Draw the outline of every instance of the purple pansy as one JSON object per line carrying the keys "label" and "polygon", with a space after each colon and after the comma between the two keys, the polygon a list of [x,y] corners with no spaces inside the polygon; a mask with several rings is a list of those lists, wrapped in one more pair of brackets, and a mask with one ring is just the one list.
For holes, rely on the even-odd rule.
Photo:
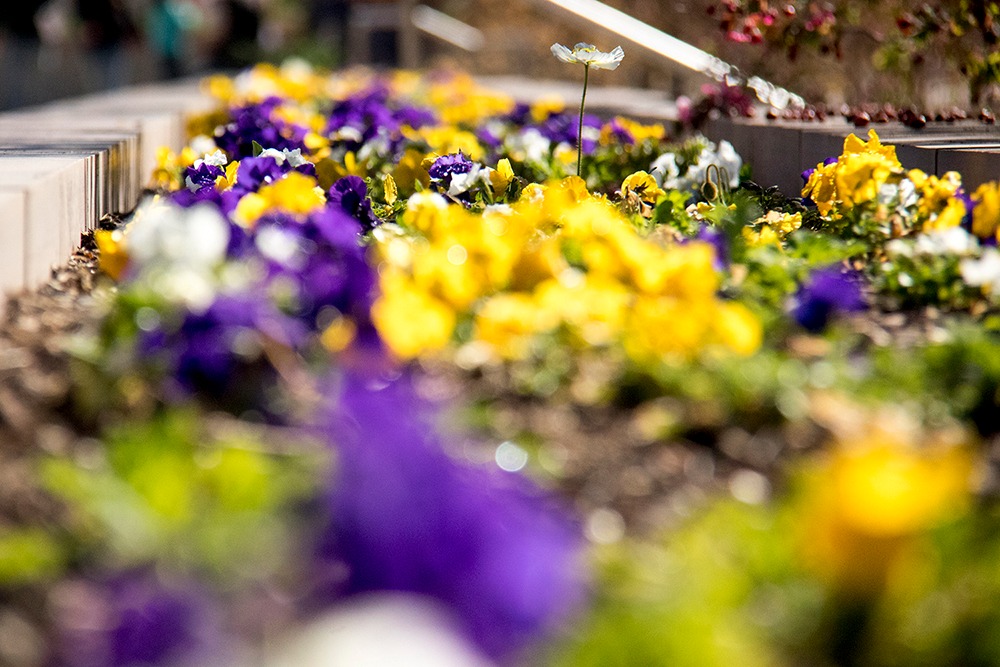
{"label": "purple pansy", "polygon": [[282,103],[279,97],[270,97],[260,103],[235,108],[230,111],[232,120],[219,131],[215,139],[217,146],[232,158],[241,160],[253,156],[255,142],[260,146],[282,150],[305,149],[304,140],[307,133],[306,128],[291,124],[279,118],[275,112]]}
{"label": "purple pansy", "polygon": [[366,233],[382,222],[374,214],[367,191],[367,186],[364,180],[358,176],[350,175],[339,179],[332,185],[329,191],[328,204],[341,210],[358,221]]}
{"label": "purple pansy", "polygon": [[337,144],[345,147],[349,150],[356,150],[366,143],[377,137],[384,137],[388,142],[388,151],[394,152],[403,139],[401,129],[405,126],[419,128],[434,122],[434,114],[428,110],[406,105],[395,107],[391,103],[389,89],[383,84],[376,84],[368,89],[345,99],[335,104],[329,115],[326,130],[327,136],[338,136]]}
{"label": "purple pansy", "polygon": [[835,314],[860,311],[865,309],[866,305],[862,292],[861,277],[855,272],[846,272],[839,265],[815,270],[807,282],[803,284],[794,299],[795,304],[792,310],[792,316],[802,327],[811,332],[818,333],[826,328],[830,320]]}
{"label": "purple pansy", "polygon": [[370,388],[360,378],[345,377],[341,399],[326,418],[325,431],[338,450],[338,467],[327,500],[331,521],[317,549],[318,571],[332,573],[347,567],[346,577],[332,577],[317,589],[325,600],[353,593],[389,590],[427,595],[444,603],[469,635],[485,652],[497,658],[510,657],[565,619],[585,597],[586,586],[579,573],[581,541],[577,528],[561,507],[522,476],[460,462],[446,455],[435,432],[431,413],[416,395],[407,378]]}
{"label": "purple pansy", "polygon": [[257,191],[263,185],[271,183],[279,179],[289,170],[278,164],[277,160],[270,156],[247,157],[241,160],[237,169],[235,189],[242,194]]}
{"label": "purple pansy", "polygon": [[473,162],[460,151],[459,152],[442,156],[436,159],[428,170],[431,180],[438,183],[443,184],[446,190],[451,178],[456,174],[462,174],[471,172],[473,167]]}
{"label": "purple pansy", "polygon": [[191,166],[185,169],[184,176],[185,185],[190,190],[195,191],[205,187],[213,187],[217,178],[225,175],[224,169],[220,166],[201,161],[197,166]]}
{"label": "purple pansy", "polygon": [[635,138],[631,131],[624,126],[618,118],[613,118],[605,127],[610,134],[611,140],[615,143],[622,145],[629,146],[635,144]]}
{"label": "purple pansy", "polygon": [[159,364],[175,384],[181,395],[197,394],[210,403],[236,414],[252,409],[270,412],[266,396],[275,379],[275,372],[267,358],[266,351],[270,346],[293,349],[303,342],[306,327],[276,309],[263,293],[220,294],[204,312],[187,311],[175,330],[158,328],[141,332],[137,341],[138,350],[147,359]]}
{"label": "purple pansy", "polygon": [[724,270],[729,263],[729,252],[728,241],[724,233],[717,226],[705,224],[700,227],[694,239],[711,244],[715,252],[715,257],[713,261],[713,267],[718,271]]}

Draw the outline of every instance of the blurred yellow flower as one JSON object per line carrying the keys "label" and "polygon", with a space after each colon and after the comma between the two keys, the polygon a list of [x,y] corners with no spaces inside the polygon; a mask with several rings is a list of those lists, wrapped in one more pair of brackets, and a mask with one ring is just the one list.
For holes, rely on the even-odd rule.
{"label": "blurred yellow flower", "polygon": [[382,339],[393,353],[402,359],[409,359],[444,348],[451,340],[456,321],[455,311],[446,304],[417,286],[406,276],[394,271],[385,271],[380,279],[381,295],[372,306],[372,319]]}
{"label": "blurred yellow flower", "polygon": [[932,445],[921,447],[877,429],[857,440],[839,443],[827,458],[821,460],[811,472],[803,505],[804,550],[813,567],[836,584],[860,592],[873,593],[883,586],[896,560],[911,541],[929,529],[960,516],[970,502],[972,459],[967,449],[955,446]]}
{"label": "blurred yellow flower", "polygon": [[315,178],[298,172],[293,171],[276,181],[263,186],[255,193],[248,193],[239,201],[233,214],[233,219],[242,226],[252,227],[261,216],[270,211],[280,211],[296,215],[306,215],[323,207],[326,202],[326,197]]}
{"label": "blurred yellow flower", "polygon": [[976,204],[972,212],[973,219],[972,230],[975,235],[983,239],[994,237],[1000,238],[1000,182],[992,181],[978,187],[971,197]]}
{"label": "blurred yellow flower", "polygon": [[96,230],[93,235],[99,251],[99,266],[102,271],[116,281],[120,279],[121,275],[128,263],[128,257],[125,234],[119,230]]}

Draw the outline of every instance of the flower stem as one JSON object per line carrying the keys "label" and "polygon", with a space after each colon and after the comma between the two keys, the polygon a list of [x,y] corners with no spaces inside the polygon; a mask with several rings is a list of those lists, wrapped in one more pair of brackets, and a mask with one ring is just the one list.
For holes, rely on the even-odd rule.
{"label": "flower stem", "polygon": [[589,65],[584,63],[585,73],[579,118],[578,135],[578,152],[577,175],[582,178],[582,136],[583,130],[584,108],[589,77]]}

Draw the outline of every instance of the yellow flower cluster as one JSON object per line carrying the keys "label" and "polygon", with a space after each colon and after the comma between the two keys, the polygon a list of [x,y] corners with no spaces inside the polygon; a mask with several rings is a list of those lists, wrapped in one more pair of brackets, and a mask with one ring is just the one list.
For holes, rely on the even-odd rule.
{"label": "yellow flower cluster", "polygon": [[832,164],[818,164],[802,190],[802,196],[811,198],[822,215],[828,215],[837,205],[846,210],[875,201],[883,185],[900,180],[903,175],[902,167],[896,156],[895,147],[882,145],[874,130],[870,130],[867,143],[852,133],[846,138],[842,155]]}
{"label": "yellow flower cluster", "polygon": [[953,171],[945,173],[942,177],[927,174],[919,169],[912,169],[906,175],[914,185],[919,196],[917,212],[919,219],[924,221],[923,231],[941,230],[960,225],[966,213],[964,202],[955,197],[962,185],[960,174]]}
{"label": "yellow flower cluster", "polygon": [[802,221],[801,213],[790,214],[772,210],[767,213],[742,230],[742,235],[750,246],[773,244],[780,247],[781,242],[790,234],[801,227]]}
{"label": "yellow flower cluster", "polygon": [[448,346],[459,321],[472,321],[472,339],[488,347],[495,358],[524,359],[538,334],[561,333],[570,345],[581,347],[620,344],[630,357],[641,363],[657,360],[687,360],[713,348],[749,355],[761,344],[761,326],[755,317],[741,305],[718,299],[712,248],[706,245],[664,246],[642,236],[608,200],[591,196],[575,176],[560,182],[527,189],[521,200],[508,210],[489,210],[478,216],[433,194],[421,193],[411,198],[401,221],[406,230],[376,232],[376,250],[382,293],[372,312],[376,326],[389,347],[402,358],[414,357]]}

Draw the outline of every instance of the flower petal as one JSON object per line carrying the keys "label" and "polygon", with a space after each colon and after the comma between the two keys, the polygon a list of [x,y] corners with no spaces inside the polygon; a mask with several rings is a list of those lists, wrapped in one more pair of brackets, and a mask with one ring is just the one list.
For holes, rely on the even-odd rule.
{"label": "flower petal", "polygon": [[554,56],[561,61],[572,64],[580,62],[576,58],[573,52],[570,51],[566,46],[556,43],[551,46],[551,51]]}

